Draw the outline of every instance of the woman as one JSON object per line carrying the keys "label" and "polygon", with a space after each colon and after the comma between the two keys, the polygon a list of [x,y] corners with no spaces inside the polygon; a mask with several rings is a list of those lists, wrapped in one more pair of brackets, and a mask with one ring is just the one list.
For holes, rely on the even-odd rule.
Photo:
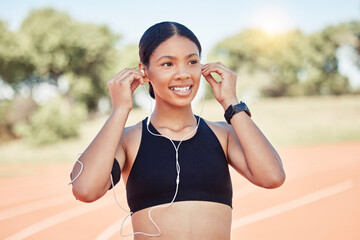
{"label": "woman", "polygon": [[[141,232],[150,235],[159,235],[156,239],[217,239],[230,239],[232,204],[232,189],[228,166],[229,165],[255,185],[266,188],[277,188],[285,181],[285,175],[280,158],[276,151],[250,118],[250,112],[244,103],[238,101],[236,94],[236,85],[237,75],[221,63],[200,64],[201,46],[195,35],[183,25],[173,22],[162,22],[150,27],[141,38],[139,46],[140,61],[138,69],[124,69],[108,82],[113,109],[111,114],[101,130],[79,159],[83,166],[81,173],[79,164],[75,164],[72,175],[79,175],[73,183],[73,194],[79,201],[90,202],[100,199],[112,186],[112,176],[116,184],[120,178],[120,172],[126,186],[128,203],[132,213],[132,223],[134,232]],[[199,87],[201,75],[203,75],[212,88],[215,97],[224,109],[227,122],[211,122],[194,115],[191,108],[191,102],[195,96]],[[133,106],[132,95],[135,89],[146,82],[150,83],[150,94],[157,101],[152,115],[135,125],[125,128],[125,123]],[[160,230],[149,220],[148,213],[155,206],[167,206],[159,208],[150,213],[152,218]],[[220,74],[221,82],[216,82],[210,73]],[[137,234],[134,239],[150,239],[147,235]]]}

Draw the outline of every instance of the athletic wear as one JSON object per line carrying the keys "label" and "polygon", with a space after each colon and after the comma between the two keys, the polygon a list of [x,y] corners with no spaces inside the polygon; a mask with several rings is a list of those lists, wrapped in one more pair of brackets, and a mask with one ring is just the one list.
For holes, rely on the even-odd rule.
{"label": "athletic wear", "polygon": [[[215,134],[205,122],[201,118],[198,130],[195,135],[191,138],[182,142],[179,149],[180,180],[178,192],[174,202],[191,200],[208,201],[222,203],[232,207],[232,185],[229,172],[228,164],[222,147]],[[127,193],[127,200],[131,211],[134,212],[150,207],[161,204],[170,203],[174,196],[176,188],[176,180],[177,174],[176,169],[175,150],[170,140],[163,137],[155,136],[149,133],[146,126],[147,118],[142,121],[142,136],[139,150],[134,163],[130,172],[126,187]],[[159,134],[150,122],[149,128],[152,133]],[[180,141],[174,141],[176,147]]]}
{"label": "athletic wear", "polygon": [[[116,159],[115,157],[114,160],[114,161],[111,174],[113,179],[113,182],[114,186],[120,181],[121,175],[121,169],[119,164],[117,160]],[[109,190],[112,189],[113,185],[111,185],[109,189]]]}

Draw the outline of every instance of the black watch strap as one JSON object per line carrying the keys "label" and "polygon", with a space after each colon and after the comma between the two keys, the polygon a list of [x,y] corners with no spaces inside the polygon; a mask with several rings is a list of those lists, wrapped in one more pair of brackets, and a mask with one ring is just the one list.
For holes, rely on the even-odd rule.
{"label": "black watch strap", "polygon": [[237,113],[244,111],[245,111],[250,118],[251,116],[251,115],[250,111],[245,103],[241,101],[239,104],[234,105],[230,105],[226,110],[224,116],[226,120],[229,124],[231,124],[230,121],[234,114],[235,115]]}

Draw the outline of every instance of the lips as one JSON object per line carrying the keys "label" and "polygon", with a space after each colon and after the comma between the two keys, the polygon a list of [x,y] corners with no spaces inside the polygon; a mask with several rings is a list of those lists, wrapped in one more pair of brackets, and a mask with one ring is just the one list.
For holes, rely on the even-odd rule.
{"label": "lips", "polygon": [[185,92],[189,90],[192,86],[189,86],[185,87],[171,87],[170,89],[174,91],[176,91]]}
{"label": "lips", "polygon": [[174,86],[170,87],[170,90],[174,93],[178,95],[179,95],[183,96],[188,94],[190,93],[193,86],[192,85],[189,85],[185,86]]}

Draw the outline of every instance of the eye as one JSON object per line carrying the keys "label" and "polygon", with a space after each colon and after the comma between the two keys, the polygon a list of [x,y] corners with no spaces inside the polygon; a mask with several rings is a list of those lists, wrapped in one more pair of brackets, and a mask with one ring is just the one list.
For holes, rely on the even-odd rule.
{"label": "eye", "polygon": [[168,67],[172,66],[172,63],[170,62],[166,62],[164,63],[160,66]]}
{"label": "eye", "polygon": [[197,64],[198,62],[198,60],[192,60],[188,63],[191,65]]}

